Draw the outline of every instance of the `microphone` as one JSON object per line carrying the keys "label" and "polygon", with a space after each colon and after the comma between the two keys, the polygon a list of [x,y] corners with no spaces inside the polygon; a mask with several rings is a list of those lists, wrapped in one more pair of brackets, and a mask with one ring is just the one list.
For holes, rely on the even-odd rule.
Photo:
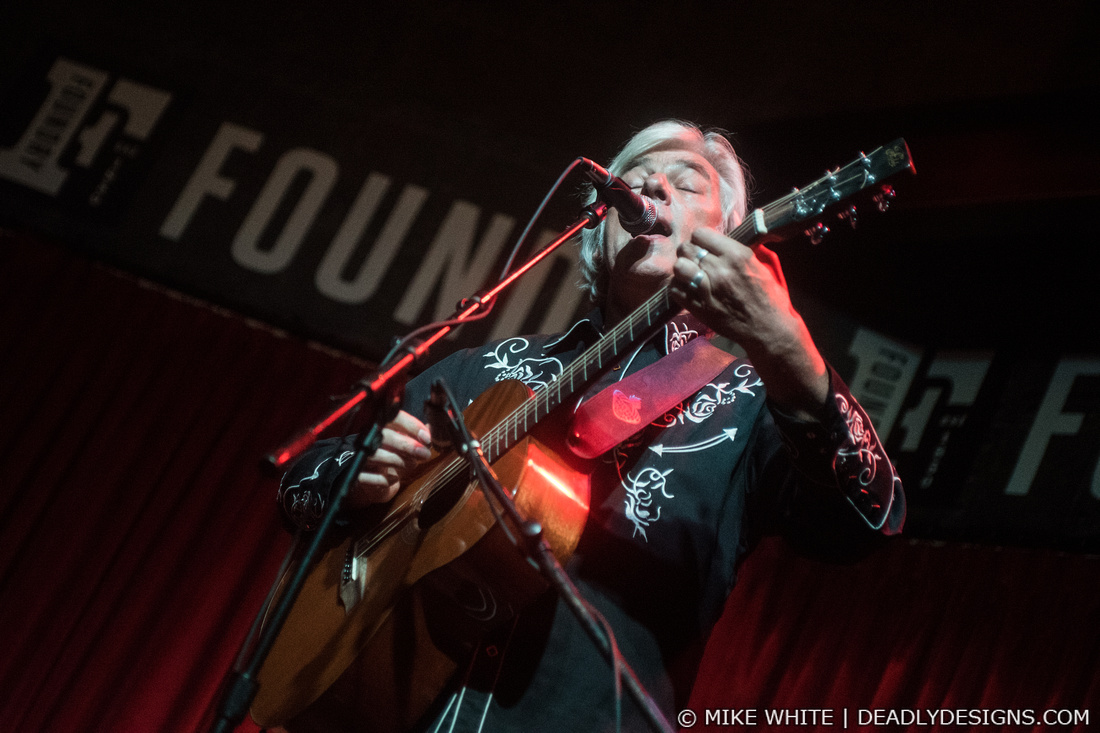
{"label": "microphone", "polygon": [[451,448],[454,444],[454,436],[456,432],[456,427],[451,412],[451,399],[446,386],[442,379],[438,379],[432,382],[429,399],[425,401],[425,412],[432,438],[433,447],[441,451]]}
{"label": "microphone", "polygon": [[622,227],[632,235],[637,236],[650,232],[657,224],[657,211],[653,201],[632,191],[626,183],[601,166],[590,160],[582,157],[578,159],[584,167],[586,175],[593,183],[597,191],[597,195],[617,210]]}

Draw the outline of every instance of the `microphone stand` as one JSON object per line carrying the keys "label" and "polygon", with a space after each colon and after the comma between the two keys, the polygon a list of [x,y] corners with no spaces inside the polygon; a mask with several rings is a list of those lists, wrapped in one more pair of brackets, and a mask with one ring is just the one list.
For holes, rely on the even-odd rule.
{"label": "microphone stand", "polygon": [[[554,588],[616,673],[616,685],[618,689],[618,674],[622,673],[628,692],[638,705],[651,729],[663,733],[673,733],[673,729],[665,718],[628,663],[619,655],[609,629],[597,620],[592,609],[567,574],[543,536],[542,525],[535,521],[528,521],[519,513],[511,494],[502,485],[483,453],[478,440],[471,435],[449,389],[441,378],[432,384],[433,402],[439,389],[445,396],[444,418],[457,451],[471,466],[496,520],[510,541],[522,550]],[[521,538],[517,539],[508,528],[505,515],[514,527],[519,527]]]}
{"label": "microphone stand", "polygon": [[[295,573],[263,629],[249,656],[247,648],[256,630],[261,628],[265,608],[260,609],[233,668],[226,675],[221,684],[221,695],[211,730],[217,733],[232,731],[244,718],[259,688],[256,678],[279,634],[320,550],[321,545],[338,516],[344,500],[361,466],[376,450],[381,441],[382,429],[399,411],[409,370],[431,347],[459,325],[487,314],[498,294],[584,228],[594,228],[607,216],[608,206],[600,200],[583,209],[578,219],[522,266],[487,291],[461,301],[452,317],[443,322],[426,338],[415,345],[407,346],[402,356],[370,377],[359,381],[356,390],[346,397],[326,415],[265,458],[277,470],[284,470],[317,440],[324,431],[361,404],[367,408],[371,427],[358,437],[354,454],[331,496],[323,518],[299,562]],[[277,577],[268,597],[274,597]]]}

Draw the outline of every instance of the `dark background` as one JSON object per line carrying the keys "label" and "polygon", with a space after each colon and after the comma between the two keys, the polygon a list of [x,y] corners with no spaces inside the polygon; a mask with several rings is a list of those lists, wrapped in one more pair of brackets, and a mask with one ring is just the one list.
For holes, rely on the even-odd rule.
{"label": "dark background", "polygon": [[[557,174],[577,154],[605,161],[635,129],[669,115],[728,128],[753,177],[753,200],[760,205],[879,144],[905,136],[919,173],[894,180],[899,198],[886,217],[863,205],[857,232],[840,225],[816,248],[801,239],[778,246],[795,297],[826,354],[849,380],[857,366],[846,349],[855,328],[867,328],[911,349],[921,363],[903,408],[912,409],[932,381],[925,373],[933,358],[962,351],[993,360],[977,400],[965,408],[966,432],[927,432],[916,451],[900,452],[899,429],[886,436],[914,500],[910,529],[923,536],[1094,550],[1100,548],[1100,501],[1089,492],[1100,450],[1100,382],[1087,374],[1075,379],[1071,409],[1087,417],[1076,435],[1054,437],[1028,497],[1004,497],[1003,490],[1057,363],[1068,356],[1098,357],[1094,210],[1100,193],[1095,5],[1087,2],[852,3],[428,3],[83,3],[52,1],[9,5],[0,16],[0,146],[12,146],[43,99],[45,72],[59,55],[172,93],[172,104],[101,206],[88,205],[88,193],[103,175],[109,156],[74,174],[56,197],[0,180],[0,216],[7,227],[63,243],[87,255],[312,339],[376,360],[410,326],[387,315],[408,286],[451,202],[461,199],[481,207],[480,237],[492,212],[514,217],[513,239]],[[312,275],[358,188],[371,170],[431,192],[376,296],[358,307],[338,304],[316,292]],[[338,181],[291,264],[277,274],[257,275],[232,261],[229,244],[281,153],[303,146],[330,156],[339,164]],[[178,243],[158,231],[217,129],[225,121],[262,132],[264,142],[256,154],[234,154],[223,170],[238,183],[225,203],[206,198]],[[570,184],[541,223],[550,229],[563,227],[576,212],[576,186]],[[448,348],[485,339],[490,326],[478,326]],[[525,330],[540,326],[537,308],[521,322]],[[932,486],[919,486],[934,460],[938,471]],[[284,224],[290,212],[285,202],[274,221]],[[559,264],[549,287],[566,277]],[[379,211],[394,207],[392,191]]]}
{"label": "dark background", "polygon": [[[0,177],[0,599],[0,718],[10,730],[198,731],[289,543],[274,502],[275,484],[256,459],[314,417],[411,325],[393,316],[455,204],[478,207],[477,239],[499,215],[513,218],[512,240],[565,165],[579,154],[604,162],[635,129],[671,115],[728,128],[754,176],[754,201],[761,205],[886,141],[906,137],[919,174],[897,178],[897,204],[883,217],[864,205],[858,231],[840,226],[817,248],[800,239],[778,245],[793,294],[823,351],[869,408],[881,401],[899,408],[885,440],[906,485],[910,514],[904,536],[856,566],[828,566],[769,540],[750,558],[711,638],[690,704],[703,708],[860,709],[1084,710],[1074,730],[1094,729],[1100,705],[1099,569],[1100,355],[1097,322],[1098,85],[1097,12],[1093,2],[457,3],[88,2],[39,0],[0,4],[0,154],[17,146],[50,92],[46,74],[61,59],[101,71],[107,83],[57,154],[69,177],[54,195]],[[267,275],[243,266],[231,254],[233,241],[281,156],[303,149],[339,168],[334,186],[288,265]],[[366,261],[399,192],[421,189],[428,194],[375,294],[362,304],[338,303],[317,290],[314,275],[365,180],[377,173],[392,183],[347,269]],[[235,152],[220,170],[236,187],[224,201],[206,197],[178,240],[160,230],[215,136],[228,124],[263,137],[256,152]],[[148,138],[137,140],[102,122],[129,114],[107,95],[131,81],[172,96]],[[1081,423],[1049,438],[1039,457],[1020,458],[1057,374],[1079,368],[1055,413]],[[516,331],[538,328],[551,297],[572,287],[559,261],[527,312],[507,302],[497,314],[525,313]],[[260,242],[269,250],[310,181],[299,177]],[[553,203],[542,226],[562,227],[578,208],[573,186]],[[984,367],[980,388],[965,400],[950,368]],[[849,352],[858,336],[876,338],[888,358],[872,363]],[[78,166],[78,149],[92,129],[109,131],[93,161]],[[1035,475],[1025,495],[1007,495],[1010,474],[1020,465]],[[448,347],[483,341],[493,324],[470,328]],[[437,310],[430,298],[411,321],[423,324]],[[464,244],[455,237],[435,257]]]}

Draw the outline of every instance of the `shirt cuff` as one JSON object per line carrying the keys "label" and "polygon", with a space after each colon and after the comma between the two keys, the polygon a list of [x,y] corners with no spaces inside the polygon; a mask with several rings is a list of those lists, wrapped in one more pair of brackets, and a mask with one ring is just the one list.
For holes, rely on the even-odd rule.
{"label": "shirt cuff", "polygon": [[770,411],[798,470],[813,481],[838,488],[871,528],[891,534],[899,530],[904,516],[904,501],[900,498],[901,484],[894,468],[886,455],[869,417],[831,366],[827,366],[830,380],[827,399],[817,419],[805,420],[793,417],[770,405]]}

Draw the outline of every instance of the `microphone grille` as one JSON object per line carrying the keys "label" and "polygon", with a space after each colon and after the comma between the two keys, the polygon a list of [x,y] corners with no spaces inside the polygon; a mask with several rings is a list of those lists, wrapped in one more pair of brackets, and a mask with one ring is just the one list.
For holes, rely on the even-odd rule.
{"label": "microphone grille", "polygon": [[655,205],[651,199],[645,196],[640,196],[645,205],[643,210],[638,217],[628,220],[620,214],[620,223],[626,231],[635,236],[639,236],[650,232],[655,226],[657,222],[657,210]]}

